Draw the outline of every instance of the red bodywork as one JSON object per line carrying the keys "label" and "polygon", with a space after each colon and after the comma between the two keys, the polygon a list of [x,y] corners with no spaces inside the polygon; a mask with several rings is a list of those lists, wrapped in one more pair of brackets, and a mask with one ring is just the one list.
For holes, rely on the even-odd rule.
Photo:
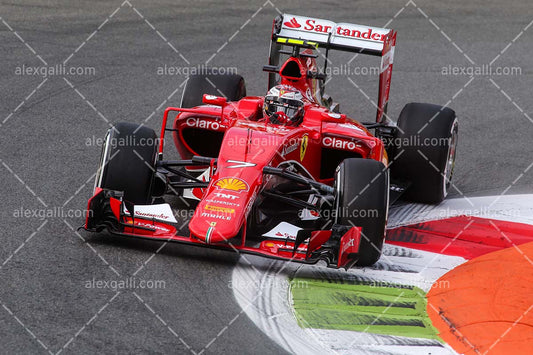
{"label": "red bodywork", "polygon": [[[235,102],[227,102],[222,98],[204,94],[204,105],[189,109],[170,107],[165,110],[160,134],[159,159],[162,159],[168,119],[172,120],[172,135],[177,150],[182,159],[190,159],[195,156],[217,157],[216,168],[213,160],[210,166],[190,166],[188,171],[209,169],[209,185],[205,188],[196,188],[191,192],[200,200],[188,225],[189,234],[178,235],[178,229],[170,224],[137,217],[133,219],[122,212],[120,198],[109,197],[112,211],[117,220],[121,221],[123,228],[118,234],[164,241],[171,241],[234,250],[271,257],[306,262],[310,254],[329,240],[332,231],[314,231],[307,243],[298,243],[295,251],[295,241],[265,240],[255,247],[245,245],[247,220],[256,200],[264,188],[269,185],[273,176],[262,172],[265,167],[292,168],[297,174],[333,187],[335,167],[345,158],[355,157],[377,160],[388,166],[388,159],[382,140],[372,135],[362,124],[339,113],[330,112],[323,104],[318,80],[307,75],[317,71],[315,58],[305,57],[291,57],[279,68],[280,84],[292,85],[303,94],[305,105],[305,114],[302,123],[296,127],[275,125],[268,122],[263,113],[263,97],[257,96],[247,97]],[[392,51],[397,34],[392,31],[384,37],[383,58],[390,52],[391,61],[382,60],[377,118],[378,123],[382,120],[388,97],[392,64]],[[362,230],[353,226],[340,239],[337,267],[344,267],[350,263],[349,257],[357,254]],[[95,209],[105,192],[97,188],[94,195],[89,201],[88,210]],[[88,217],[85,228],[89,230],[95,229]],[[288,67],[290,74],[283,74]]]}
{"label": "red bodywork", "polygon": [[[331,185],[333,181],[333,176],[321,176],[321,164],[324,148],[344,151],[355,156],[381,161],[387,166],[387,157],[382,141],[371,134],[363,125],[341,114],[331,113],[318,103],[318,98],[312,94],[318,86],[316,80],[307,78],[307,71],[317,69],[313,59],[290,58],[284,65],[294,62],[300,67],[301,78],[297,79],[281,76],[281,84],[291,85],[299,90],[305,98],[305,114],[303,122],[297,127],[273,125],[264,118],[262,109],[264,97],[246,97],[237,102],[224,103],[220,106],[202,106],[192,109],[166,108],[161,135],[164,139],[166,122],[170,113],[178,111],[173,123],[173,138],[181,157],[187,159],[197,155],[203,155],[188,144],[185,132],[190,128],[223,133],[223,141],[218,154],[217,169],[203,195],[189,224],[190,233],[200,240],[212,243],[223,242],[237,235],[242,227],[258,193],[268,176],[263,174],[263,168],[268,165],[276,167],[291,163],[298,166],[302,172],[317,181]],[[230,200],[221,198],[221,194],[231,195]],[[161,143],[160,154],[164,150]]]}

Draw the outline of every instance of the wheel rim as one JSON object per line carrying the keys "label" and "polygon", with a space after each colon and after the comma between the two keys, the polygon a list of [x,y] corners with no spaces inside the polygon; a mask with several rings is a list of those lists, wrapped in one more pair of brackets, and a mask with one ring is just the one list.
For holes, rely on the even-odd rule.
{"label": "wheel rim", "polygon": [[93,193],[94,193],[97,187],[101,187],[102,182],[104,173],[104,168],[106,164],[108,154],[109,146],[109,141],[111,137],[111,130],[109,130],[106,135],[104,142],[104,146],[103,146],[99,164],[95,177],[95,180],[93,189]]}
{"label": "wheel rim", "polygon": [[448,150],[448,156],[445,169],[444,176],[445,176],[444,183],[444,190],[446,194],[451,182],[451,178],[452,180],[454,170],[456,153],[457,140],[458,134],[457,125],[456,120],[452,126],[452,135],[450,139],[450,144]]}
{"label": "wheel rim", "polygon": [[336,171],[336,176],[334,184],[335,197],[334,202],[335,200],[335,213],[334,224],[338,224],[339,215],[339,211],[341,195],[341,187],[342,169],[343,168],[339,167],[337,173]]}

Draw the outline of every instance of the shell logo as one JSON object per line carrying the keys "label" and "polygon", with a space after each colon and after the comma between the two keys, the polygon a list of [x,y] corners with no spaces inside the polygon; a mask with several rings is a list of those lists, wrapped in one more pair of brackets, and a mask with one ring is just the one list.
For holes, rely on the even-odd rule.
{"label": "shell logo", "polygon": [[225,178],[218,180],[215,184],[218,188],[228,190],[240,192],[241,191],[247,191],[248,189],[248,185],[242,180],[238,178]]}

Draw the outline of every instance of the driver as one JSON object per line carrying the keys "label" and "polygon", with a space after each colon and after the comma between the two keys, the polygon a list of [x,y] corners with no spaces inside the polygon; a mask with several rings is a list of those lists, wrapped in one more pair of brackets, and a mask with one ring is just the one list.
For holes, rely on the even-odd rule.
{"label": "driver", "polygon": [[278,85],[271,88],[265,97],[263,109],[264,109],[265,117],[267,117],[270,123],[293,126],[297,126],[303,121],[304,113],[304,106],[303,97],[299,90],[289,85]]}

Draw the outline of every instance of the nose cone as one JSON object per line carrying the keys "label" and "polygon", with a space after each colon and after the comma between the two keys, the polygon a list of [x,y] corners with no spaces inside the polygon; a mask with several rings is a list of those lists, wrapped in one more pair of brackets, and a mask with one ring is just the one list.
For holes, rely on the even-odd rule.
{"label": "nose cone", "polygon": [[283,137],[273,134],[269,134],[246,127],[232,127],[226,131],[217,163],[217,169],[204,195],[201,199],[189,224],[189,230],[194,237],[211,244],[225,242],[238,235],[255,200],[257,192],[261,185],[263,176],[263,167],[271,162],[283,141]]}
{"label": "nose cone", "polygon": [[[209,243],[213,242],[213,235],[218,235],[215,231],[216,225],[212,226],[210,226],[207,230],[205,236],[205,238],[203,239],[206,244],[211,244]],[[220,240],[219,240],[215,237],[214,243],[220,242]]]}
{"label": "nose cone", "polygon": [[192,220],[189,228],[191,232],[195,238],[199,239],[207,244],[211,244],[224,243],[226,242],[238,234],[239,230],[235,228],[236,223],[234,226],[225,223],[223,224],[219,222],[210,222],[210,224],[202,225],[201,221],[207,217],[200,217],[195,220],[201,222],[194,225]]}
{"label": "nose cone", "polygon": [[208,243],[222,243],[238,235],[242,225],[245,220],[246,208],[251,202],[252,193],[247,182],[240,178],[232,177],[220,179],[211,184],[209,190],[198,205],[192,218],[189,224],[189,229],[193,236]]}

